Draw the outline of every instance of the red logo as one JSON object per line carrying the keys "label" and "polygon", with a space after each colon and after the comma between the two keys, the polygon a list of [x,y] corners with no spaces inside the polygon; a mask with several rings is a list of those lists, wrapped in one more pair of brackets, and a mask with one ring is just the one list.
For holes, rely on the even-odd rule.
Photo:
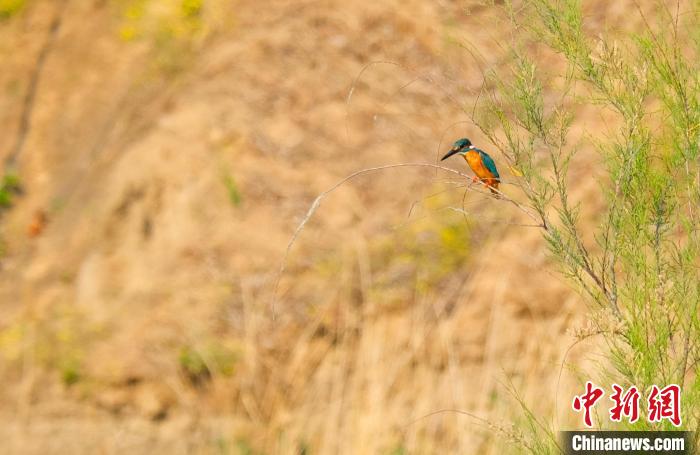
{"label": "red logo", "polygon": [[648,418],[650,422],[660,422],[664,419],[668,419],[677,427],[681,425],[680,408],[680,386],[673,384],[660,390],[656,385],[652,386],[650,395],[648,399],[649,410],[649,414]]}
{"label": "red logo", "polygon": [[628,417],[630,423],[636,422],[639,418],[639,408],[640,394],[635,386],[630,387],[627,392],[623,395],[624,389],[616,384],[612,385],[614,392],[610,399],[614,402],[614,406],[610,410],[610,417],[611,421],[618,422],[622,421],[622,415]]}
{"label": "red logo", "polygon": [[[651,387],[648,397],[648,410],[647,421],[654,423],[667,419],[677,427],[681,425],[680,404],[681,398],[679,385],[671,384],[662,389],[655,385]],[[641,394],[635,385],[626,390],[618,384],[612,384],[613,393],[609,396],[614,405],[609,410],[610,421],[621,422],[624,416],[631,423],[638,422],[640,415],[640,402]],[[572,408],[577,412],[583,411],[584,424],[588,427],[592,427],[591,410],[600,399],[605,395],[605,391],[591,382],[587,380],[585,394],[573,396]]]}
{"label": "red logo", "polygon": [[584,422],[588,427],[592,427],[592,422],[590,413],[590,409],[604,394],[604,390],[595,386],[589,380],[586,384],[586,393],[580,396],[575,396],[572,404],[574,411],[580,412],[583,408],[584,412]]}

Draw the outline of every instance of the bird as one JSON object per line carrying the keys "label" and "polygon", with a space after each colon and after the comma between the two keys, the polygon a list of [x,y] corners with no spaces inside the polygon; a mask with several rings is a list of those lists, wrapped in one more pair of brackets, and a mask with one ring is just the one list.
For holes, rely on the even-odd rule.
{"label": "bird", "polygon": [[456,154],[463,156],[469,166],[476,176],[472,181],[480,180],[496,197],[500,193],[498,189],[500,182],[500,176],[493,159],[484,151],[475,147],[468,138],[461,138],[454,143],[452,149],[440,160],[442,161]]}

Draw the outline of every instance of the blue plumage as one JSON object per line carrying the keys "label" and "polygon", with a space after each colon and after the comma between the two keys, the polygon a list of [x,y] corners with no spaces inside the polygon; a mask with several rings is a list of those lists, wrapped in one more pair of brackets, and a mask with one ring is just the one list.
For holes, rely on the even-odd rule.
{"label": "blue plumage", "polygon": [[501,179],[497,169],[494,161],[487,153],[480,149],[474,149],[479,153],[482,160],[487,169],[492,173],[495,177]]}

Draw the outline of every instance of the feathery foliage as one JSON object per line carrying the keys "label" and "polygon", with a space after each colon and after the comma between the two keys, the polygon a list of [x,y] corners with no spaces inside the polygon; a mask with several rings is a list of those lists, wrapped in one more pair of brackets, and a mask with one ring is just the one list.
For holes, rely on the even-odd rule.
{"label": "feathery foliage", "polygon": [[[700,249],[699,226],[700,169],[698,165],[700,141],[699,18],[697,10],[682,10],[660,3],[652,19],[640,10],[634,11],[644,23],[642,32],[591,37],[586,30],[581,4],[578,0],[528,0],[520,11],[508,8],[521,41],[513,45],[511,74],[489,75],[495,89],[483,100],[474,118],[484,133],[500,148],[510,165],[522,171],[523,190],[541,221],[543,234],[552,255],[558,260],[563,274],[572,280],[589,299],[596,334],[604,336],[608,350],[610,371],[601,371],[601,377],[647,392],[652,385],[681,385],[683,428],[697,431],[700,420],[700,322],[698,318]],[[613,133],[590,140],[605,166],[599,184],[607,202],[593,237],[579,228],[580,206],[569,194],[570,163],[581,143],[572,143],[569,127],[577,104],[598,105],[612,120]],[[556,99],[546,95],[544,69],[538,67],[533,50],[534,41],[561,56],[562,65],[552,93],[562,94]],[[532,432],[551,442],[548,447],[528,448],[531,453],[550,453],[557,443],[544,426],[532,425]],[[671,423],[652,424],[641,418],[631,429],[670,429]],[[596,178],[588,173],[582,178]]]}

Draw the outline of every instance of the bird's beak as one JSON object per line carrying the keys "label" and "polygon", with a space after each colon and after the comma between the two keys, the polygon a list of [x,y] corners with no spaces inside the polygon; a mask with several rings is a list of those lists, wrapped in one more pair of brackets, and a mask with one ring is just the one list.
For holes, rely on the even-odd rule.
{"label": "bird's beak", "polygon": [[460,148],[456,147],[452,149],[440,160],[442,161],[446,159],[459,152],[460,150]]}

